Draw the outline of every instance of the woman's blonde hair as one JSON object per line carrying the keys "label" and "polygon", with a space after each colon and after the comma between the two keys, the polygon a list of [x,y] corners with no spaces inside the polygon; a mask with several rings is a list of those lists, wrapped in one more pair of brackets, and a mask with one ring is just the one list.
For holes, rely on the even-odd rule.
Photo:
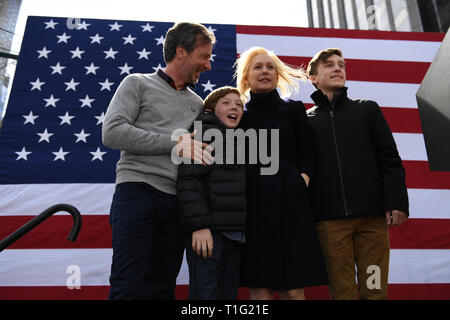
{"label": "woman's blonde hair", "polygon": [[237,87],[243,96],[248,99],[250,88],[248,80],[248,76],[252,60],[258,55],[264,53],[270,57],[274,63],[278,76],[278,80],[277,87],[280,88],[282,98],[283,97],[289,97],[294,91],[298,91],[299,87],[297,79],[305,80],[307,77],[303,68],[296,68],[288,65],[281,61],[274,52],[261,47],[251,47],[240,55],[235,64],[236,68],[235,77],[237,77]]}

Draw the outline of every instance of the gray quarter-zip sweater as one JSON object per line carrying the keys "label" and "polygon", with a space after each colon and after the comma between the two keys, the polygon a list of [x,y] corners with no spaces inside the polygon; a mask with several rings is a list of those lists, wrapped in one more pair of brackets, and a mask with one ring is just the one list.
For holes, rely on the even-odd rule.
{"label": "gray quarter-zip sweater", "polygon": [[102,136],[103,144],[109,148],[121,150],[121,154],[116,169],[116,185],[125,182],[145,182],[161,191],[171,194],[176,194],[176,183],[178,171],[178,166],[171,161],[171,153],[176,144],[175,139],[171,139],[177,129],[188,129],[202,109],[202,99],[188,87],[178,92],[174,89],[156,73],[148,74],[136,74],[129,75],[121,82],[110,103],[106,113],[102,128]]}

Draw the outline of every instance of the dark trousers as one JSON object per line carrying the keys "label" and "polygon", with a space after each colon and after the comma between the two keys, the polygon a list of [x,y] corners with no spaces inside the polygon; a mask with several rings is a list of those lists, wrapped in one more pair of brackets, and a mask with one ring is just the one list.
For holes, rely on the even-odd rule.
{"label": "dark trousers", "polygon": [[198,256],[192,248],[192,234],[186,236],[186,257],[189,269],[189,299],[194,300],[232,300],[236,299],[239,287],[240,267],[241,243],[229,239],[220,232],[212,232],[213,240],[213,254],[211,258],[205,258]]}
{"label": "dark trousers", "polygon": [[124,183],[117,185],[111,206],[110,221],[112,228],[112,242],[113,254],[110,279],[111,286],[109,299],[160,299],[169,300],[174,299],[176,280],[182,263],[184,248],[184,237],[179,227],[177,196],[164,193],[145,183],[136,183]]}

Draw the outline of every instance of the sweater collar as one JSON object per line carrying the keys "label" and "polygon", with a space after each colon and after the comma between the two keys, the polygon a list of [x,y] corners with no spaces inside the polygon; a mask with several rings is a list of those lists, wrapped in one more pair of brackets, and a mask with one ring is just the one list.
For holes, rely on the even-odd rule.
{"label": "sweater collar", "polygon": [[280,97],[276,88],[268,93],[256,93],[252,91],[250,91],[250,100],[246,105],[247,110],[253,110],[264,109],[268,110],[273,109],[278,109],[279,107],[279,103]]}
{"label": "sweater collar", "polygon": [[[159,76],[172,87],[172,88],[176,90],[175,83],[175,81],[161,69],[158,69],[157,72],[158,76]],[[195,84],[191,83],[187,83],[184,87],[183,89],[185,89],[188,87],[189,87],[193,90],[197,89],[196,88]]]}
{"label": "sweater collar", "polygon": [[329,108],[333,105],[335,105],[340,102],[346,99],[347,97],[347,93],[348,87],[345,87],[345,86],[335,93],[334,98],[332,102],[330,102],[327,96],[319,89],[317,89],[312,95],[311,93],[311,97],[315,103],[319,108]]}

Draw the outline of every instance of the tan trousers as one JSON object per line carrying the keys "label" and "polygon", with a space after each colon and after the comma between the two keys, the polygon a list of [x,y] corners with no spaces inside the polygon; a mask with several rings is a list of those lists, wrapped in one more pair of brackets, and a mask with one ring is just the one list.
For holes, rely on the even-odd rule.
{"label": "tan trousers", "polygon": [[369,217],[347,218],[318,222],[316,226],[329,277],[330,284],[329,288],[331,298],[340,300],[349,299],[358,299],[358,293],[360,299],[387,299],[388,270],[389,266],[389,232],[385,217]]}

